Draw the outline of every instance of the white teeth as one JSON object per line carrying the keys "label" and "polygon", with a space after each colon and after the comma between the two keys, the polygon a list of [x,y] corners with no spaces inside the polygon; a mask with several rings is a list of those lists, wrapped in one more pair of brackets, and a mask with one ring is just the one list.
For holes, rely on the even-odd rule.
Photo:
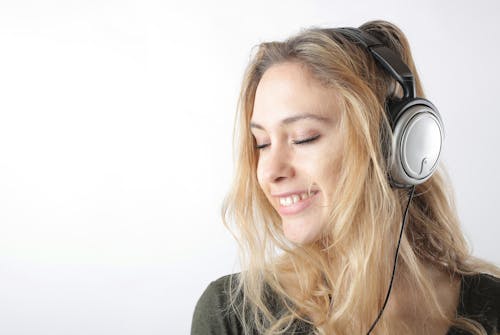
{"label": "white teeth", "polygon": [[284,197],[279,199],[280,203],[280,205],[284,206],[288,206],[292,204],[293,202],[292,197]]}
{"label": "white teeth", "polygon": [[311,192],[310,196],[309,194],[305,192],[300,194],[296,194],[286,197],[281,197],[279,198],[279,202],[281,206],[290,206],[298,202],[298,201],[306,199],[315,194],[317,192]]}

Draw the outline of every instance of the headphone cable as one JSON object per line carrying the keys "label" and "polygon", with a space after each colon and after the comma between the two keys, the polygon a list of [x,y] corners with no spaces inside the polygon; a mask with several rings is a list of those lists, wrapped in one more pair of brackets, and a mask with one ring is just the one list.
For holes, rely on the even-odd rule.
{"label": "headphone cable", "polygon": [[400,232],[396,250],[393,267],[392,274],[385,300],[381,309],[376,319],[366,334],[368,335],[370,334],[380,319],[387,304],[392,287],[398,258],[400,245],[401,240],[404,229],[406,222],[407,215],[410,203],[413,197],[416,186],[412,186],[409,196],[407,205],[404,214]]}

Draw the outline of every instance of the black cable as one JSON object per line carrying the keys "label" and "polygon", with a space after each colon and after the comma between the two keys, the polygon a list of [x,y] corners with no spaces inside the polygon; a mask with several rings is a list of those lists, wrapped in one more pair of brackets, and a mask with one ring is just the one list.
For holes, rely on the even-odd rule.
{"label": "black cable", "polygon": [[415,189],[415,185],[411,189],[409,196],[407,205],[404,214],[400,232],[396,250],[393,267],[392,274],[387,293],[384,303],[376,319],[366,334],[369,335],[376,325],[381,317],[388,301],[389,297],[392,287],[396,268],[399,251],[400,244],[402,236],[406,222],[407,215],[410,203],[413,197]]}

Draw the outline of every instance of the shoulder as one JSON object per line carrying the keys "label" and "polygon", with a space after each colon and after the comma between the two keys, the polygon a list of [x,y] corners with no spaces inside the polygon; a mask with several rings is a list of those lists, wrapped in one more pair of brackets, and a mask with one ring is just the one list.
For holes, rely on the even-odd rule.
{"label": "shoulder", "polygon": [[500,329],[500,279],[491,275],[480,273],[463,277],[460,298],[460,304],[461,314],[474,319],[478,321],[490,330],[495,330]]}
{"label": "shoulder", "polygon": [[462,283],[462,299],[469,304],[488,305],[488,306],[500,308],[500,278],[488,274],[481,273],[473,275],[464,276]]}
{"label": "shoulder", "polygon": [[191,335],[199,335],[218,334],[222,335],[229,334],[234,335],[242,333],[241,325],[236,316],[230,309],[229,300],[230,287],[235,286],[240,274],[236,273],[221,277],[209,284],[200,297],[196,305],[194,310],[191,328]]}

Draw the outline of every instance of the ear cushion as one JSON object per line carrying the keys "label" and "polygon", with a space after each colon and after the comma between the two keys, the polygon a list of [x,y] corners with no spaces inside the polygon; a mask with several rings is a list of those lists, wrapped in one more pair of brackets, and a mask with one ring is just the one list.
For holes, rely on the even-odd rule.
{"label": "ear cushion", "polygon": [[393,130],[392,140],[389,161],[389,175],[391,183],[397,187],[406,187],[420,184],[429,179],[437,167],[441,153],[444,140],[444,127],[439,112],[428,100],[418,98],[399,102],[395,105],[391,106],[389,113],[394,117],[392,126]]}

